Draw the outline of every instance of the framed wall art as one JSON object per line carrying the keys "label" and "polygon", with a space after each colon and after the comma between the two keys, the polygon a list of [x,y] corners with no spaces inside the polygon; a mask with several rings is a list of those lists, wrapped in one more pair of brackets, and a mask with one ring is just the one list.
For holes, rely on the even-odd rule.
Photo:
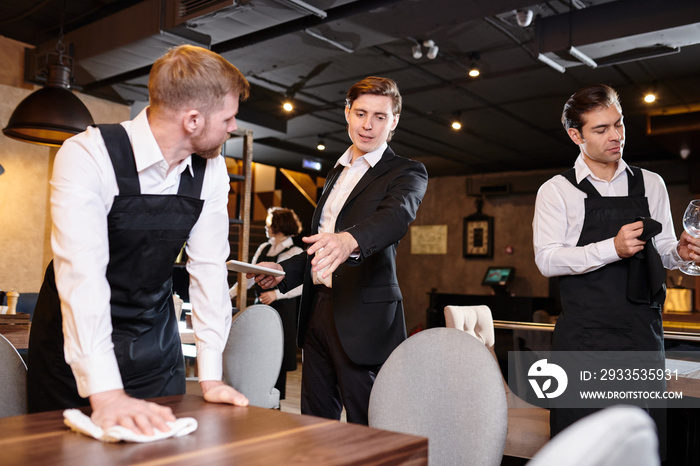
{"label": "framed wall art", "polygon": [[493,258],[494,236],[494,226],[493,217],[481,213],[481,209],[476,213],[464,218],[463,239],[463,254],[465,258]]}

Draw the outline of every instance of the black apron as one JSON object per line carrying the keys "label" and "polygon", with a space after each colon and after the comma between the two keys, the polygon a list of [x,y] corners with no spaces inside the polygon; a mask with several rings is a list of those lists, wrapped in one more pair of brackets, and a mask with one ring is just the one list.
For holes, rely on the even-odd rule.
{"label": "black apron", "polygon": [[[655,302],[644,303],[632,302],[627,297],[629,259],[623,259],[607,265],[595,271],[579,275],[560,276],[559,281],[562,310],[555,327],[552,344],[552,351],[636,351],[657,352],[659,361],[663,364],[664,352],[661,306]],[[631,167],[634,176],[628,172],[628,197],[603,197],[586,178],[577,185],[574,168],[561,174],[580,190],[587,194],[583,227],[577,246],[582,246],[614,237],[623,225],[635,222],[637,218],[650,216],[642,172],[639,168]],[[565,409],[557,408],[550,411],[550,427],[552,436],[574,422],[596,410],[588,409]]]}
{"label": "black apron", "polygon": [[[296,344],[297,322],[298,318],[299,302],[298,298],[291,298],[275,300],[271,305],[279,314],[283,324],[284,342],[284,352],[281,371],[294,371],[297,367]],[[275,256],[266,255],[272,247],[268,244],[261,252],[256,262],[273,262],[277,263],[279,256],[293,247],[293,245],[281,251]],[[268,290],[263,290],[256,283],[255,287],[256,301],[260,293],[277,289],[276,287]]]}
{"label": "black apron", "polygon": [[[182,173],[177,195],[141,195],[137,170],[130,141],[124,127],[117,125],[98,125],[114,167],[119,190],[108,216],[109,261],[106,274],[111,290],[112,341],[126,393],[139,399],[186,393],[184,363],[172,296],[172,269],[177,256],[201,212],[204,201],[200,199],[206,160],[200,157],[192,156],[193,178],[187,170]],[[53,266],[50,262],[37,302],[30,333],[28,369],[28,400],[30,413],[90,405],[88,400],[79,396],[73,373],[64,358],[62,319]]]}

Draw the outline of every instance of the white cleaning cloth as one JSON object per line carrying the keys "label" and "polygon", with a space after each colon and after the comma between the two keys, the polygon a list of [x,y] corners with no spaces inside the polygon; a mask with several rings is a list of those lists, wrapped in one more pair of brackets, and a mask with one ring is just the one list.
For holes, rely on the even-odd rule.
{"label": "white cleaning cloth", "polygon": [[136,433],[122,426],[113,426],[105,430],[94,424],[90,417],[86,415],[77,409],[68,409],[63,411],[64,423],[74,431],[94,438],[101,441],[109,443],[123,442],[135,442],[142,443],[151,442],[167,438],[184,436],[196,430],[198,426],[197,420],[190,417],[180,418],[173,422],[167,423],[171,430],[168,432],[162,432],[156,429],[154,435],[150,436]]}

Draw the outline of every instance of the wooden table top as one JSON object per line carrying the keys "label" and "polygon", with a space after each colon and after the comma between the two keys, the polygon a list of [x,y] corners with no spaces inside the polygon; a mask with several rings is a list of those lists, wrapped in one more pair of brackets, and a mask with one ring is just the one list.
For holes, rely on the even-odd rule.
{"label": "wooden table top", "polygon": [[426,438],[391,432],[319,418],[254,407],[241,408],[228,405],[207,403],[200,396],[182,395],[153,399],[160,404],[170,406],[178,417],[195,417],[199,424],[197,431],[187,436],[143,444],[126,443],[106,444],[70,431],[64,424],[61,411],[57,411],[5,418],[0,418],[0,461],[4,466],[25,465],[68,465],[72,466],[115,465],[248,465],[383,465],[398,464],[421,465],[427,464],[428,442]]}

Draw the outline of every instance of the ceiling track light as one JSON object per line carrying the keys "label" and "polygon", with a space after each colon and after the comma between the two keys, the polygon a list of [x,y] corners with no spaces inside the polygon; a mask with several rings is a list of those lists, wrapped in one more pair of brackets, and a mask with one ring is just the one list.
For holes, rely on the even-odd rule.
{"label": "ceiling track light", "polygon": [[431,60],[432,60],[436,58],[438,54],[439,48],[435,43],[433,40],[427,40],[423,41],[423,47],[427,48],[426,57]]}
{"label": "ceiling track light", "polygon": [[326,148],[326,146],[323,140],[324,139],[319,139],[316,149],[320,151],[324,151]]}
{"label": "ceiling track light", "polygon": [[518,26],[524,28],[530,26],[531,23],[534,16],[533,10],[529,9],[516,9],[515,12],[516,19]]}
{"label": "ceiling track light", "polygon": [[284,111],[289,112],[293,111],[295,109],[294,108],[291,97],[287,96],[286,96],[283,102],[282,107]]}
{"label": "ceiling track light", "polygon": [[593,59],[585,54],[574,46],[570,46],[569,50],[569,54],[588,66],[595,69],[598,65]]}
{"label": "ceiling track light", "polygon": [[411,49],[412,53],[412,57],[417,60],[421,58],[422,56],[422,50],[420,44],[414,44]]}

